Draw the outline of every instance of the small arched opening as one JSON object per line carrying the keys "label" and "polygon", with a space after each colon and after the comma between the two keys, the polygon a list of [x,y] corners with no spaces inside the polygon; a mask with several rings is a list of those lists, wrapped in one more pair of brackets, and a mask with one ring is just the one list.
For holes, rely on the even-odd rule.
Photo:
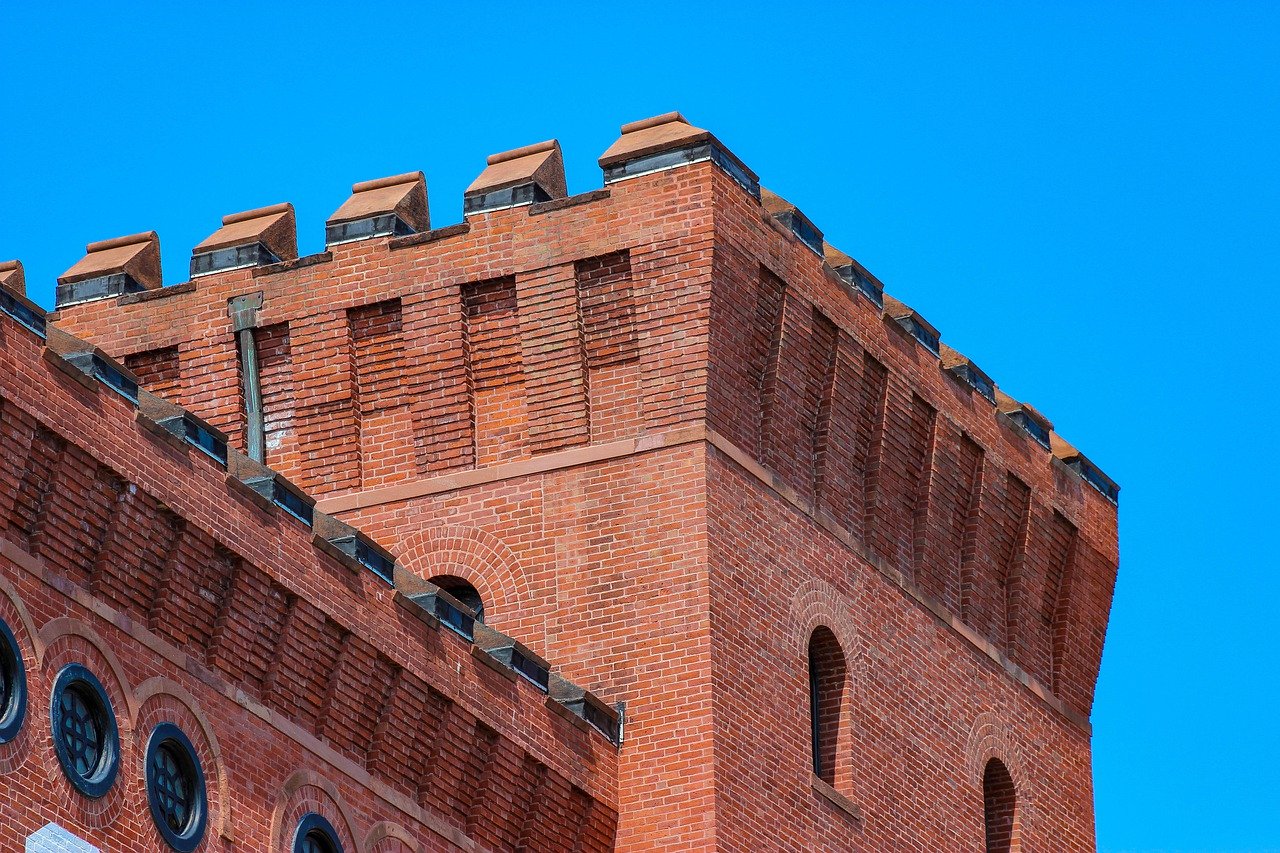
{"label": "small arched opening", "polygon": [[1016,792],[1012,778],[1006,766],[998,759],[992,758],[986,766],[983,779],[984,813],[986,849],[987,853],[1012,853],[1017,850],[1017,825]]}
{"label": "small arched opening", "polygon": [[479,592],[471,583],[464,579],[453,575],[439,575],[430,579],[431,583],[448,593],[475,613],[476,620],[484,623],[484,602]]}
{"label": "small arched opening", "polygon": [[829,784],[835,784],[841,710],[847,669],[844,654],[837,639],[830,629],[820,626],[811,635],[808,647],[808,664],[810,703],[810,730],[813,773]]}

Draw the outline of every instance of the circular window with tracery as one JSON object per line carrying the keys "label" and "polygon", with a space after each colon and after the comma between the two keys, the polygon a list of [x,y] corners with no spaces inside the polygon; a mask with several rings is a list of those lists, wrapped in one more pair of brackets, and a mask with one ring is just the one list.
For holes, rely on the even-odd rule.
{"label": "circular window with tracery", "polygon": [[181,730],[171,723],[160,723],[153,731],[148,743],[146,758],[146,780],[148,799],[153,820],[162,837],[171,848],[186,853],[195,849],[203,836],[206,820],[206,785],[199,759],[190,741]]}
{"label": "circular window with tracery", "polygon": [[16,639],[7,625],[0,619],[0,743],[6,743],[16,737],[24,719],[26,708],[26,679],[24,663]]}
{"label": "circular window with tracery", "polygon": [[96,677],[82,665],[70,664],[62,669],[55,682],[51,702],[52,731],[56,755],[63,770],[74,787],[84,795],[95,798],[103,796],[112,785],[118,769],[119,750],[118,729],[106,691]]}
{"label": "circular window with tracery", "polygon": [[295,832],[292,853],[342,853],[342,847],[333,826],[322,816],[313,812],[303,816]]}

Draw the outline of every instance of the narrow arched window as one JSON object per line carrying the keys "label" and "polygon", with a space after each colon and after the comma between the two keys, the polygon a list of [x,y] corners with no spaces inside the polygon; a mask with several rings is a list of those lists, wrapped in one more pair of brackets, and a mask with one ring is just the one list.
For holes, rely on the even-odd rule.
{"label": "narrow arched window", "polygon": [[472,610],[477,621],[484,622],[484,602],[476,588],[466,580],[452,575],[440,575],[431,578],[430,582],[451,595],[466,607]]}
{"label": "narrow arched window", "polygon": [[835,784],[835,770],[841,709],[846,673],[845,657],[834,634],[826,627],[819,627],[811,635],[808,648],[808,662],[812,761],[813,773],[829,784]]}
{"label": "narrow arched window", "polygon": [[1017,828],[1016,795],[1013,781],[1005,765],[998,759],[992,758],[985,767],[983,780],[985,835],[987,853],[1010,853],[1016,849],[1014,845]]}

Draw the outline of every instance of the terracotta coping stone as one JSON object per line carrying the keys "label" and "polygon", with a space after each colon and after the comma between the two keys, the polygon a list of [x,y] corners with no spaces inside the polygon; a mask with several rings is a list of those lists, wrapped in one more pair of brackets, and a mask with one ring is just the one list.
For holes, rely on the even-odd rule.
{"label": "terracotta coping stone", "polygon": [[1065,461],[1083,456],[1075,447],[1066,441],[1054,431],[1050,436],[1051,450],[1054,456],[1059,459]]}
{"label": "terracotta coping stone", "polygon": [[767,188],[760,186],[760,202],[766,213],[781,224],[797,238],[817,254],[824,256],[826,244],[821,231],[798,207]]}
{"label": "terracotta coping stone", "polygon": [[601,169],[662,151],[681,148],[705,142],[713,143],[754,181],[759,177],[707,130],[691,126],[680,112],[670,112],[665,114],[622,125],[621,136],[601,156],[598,161]]}
{"label": "terracotta coping stone", "polygon": [[[848,266],[854,263],[853,258],[830,244],[824,240],[823,246],[825,262],[834,269],[838,269],[844,266]],[[764,191],[762,187],[762,200]]]}
{"label": "terracotta coping stone", "polygon": [[0,285],[21,296],[26,296],[24,267],[20,260],[12,260],[10,261],[0,262]]}
{"label": "terracotta coping stone", "polygon": [[429,209],[424,172],[418,171],[389,177],[357,183],[352,186],[352,194],[327,220],[326,225],[338,224],[388,214],[395,214],[416,232],[430,231]]}
{"label": "terracotta coping stone", "polygon": [[[1055,432],[1050,432],[1050,447],[1052,456],[1060,462],[1077,471],[1111,502],[1118,505],[1119,484],[1107,474],[1095,463]],[[1098,483],[1099,478],[1103,483]]]}
{"label": "terracotta coping stone", "polygon": [[895,320],[910,318],[935,336],[940,338],[940,332],[914,309],[886,293],[883,297],[885,314]]}
{"label": "terracotta coping stone", "polygon": [[282,261],[295,259],[298,255],[296,237],[296,220],[293,205],[289,202],[229,215],[222,218],[222,227],[192,249],[194,255],[221,249],[259,243],[264,245]]}
{"label": "terracotta coping stone", "polygon": [[562,153],[558,140],[553,139],[505,152],[490,155],[487,159],[487,166],[465,191],[464,195],[484,193],[532,182],[537,185],[553,199],[566,198],[567,192]]}
{"label": "terracotta coping stone", "polygon": [[980,370],[972,360],[949,345],[940,342],[940,356],[942,367],[948,369],[962,365],[966,365],[979,370],[985,376],[985,372]]}
{"label": "terracotta coping stone", "polygon": [[158,289],[162,285],[159,238],[155,230],[118,238],[91,243],[86,246],[86,255],[56,280],[61,284],[67,284],[116,273],[126,273],[145,289]]}
{"label": "terracotta coping stone", "polygon": [[997,388],[997,410],[1003,414],[1011,414],[1021,411],[1041,425],[1046,431],[1051,433],[1054,425],[1040,412],[1029,404],[1017,401]]}
{"label": "terracotta coping stone", "polygon": [[761,203],[767,213],[774,216],[784,213],[793,212],[798,212],[798,208],[774,192],[762,186],[761,189]]}

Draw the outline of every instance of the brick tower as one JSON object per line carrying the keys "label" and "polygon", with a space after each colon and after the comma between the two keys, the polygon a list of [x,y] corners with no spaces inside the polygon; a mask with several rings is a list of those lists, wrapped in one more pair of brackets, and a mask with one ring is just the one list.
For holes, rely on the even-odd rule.
{"label": "brick tower", "polygon": [[299,258],[291,205],[234,214],[192,253],[190,282],[161,287],[155,233],[97,243],[59,280],[57,313],[48,317],[20,297],[21,266],[10,266],[4,331],[5,519],[0,617],[15,630],[32,696],[55,702],[61,665],[89,660],[123,718],[121,790],[94,799],[65,785],[45,747],[51,722],[0,746],[0,803],[25,779],[47,780],[54,794],[23,800],[22,839],[50,822],[112,849],[166,849],[151,823],[141,765],[148,730],[168,712],[197,734],[216,826],[196,849],[290,851],[305,816],[321,815],[346,850],[1093,851],[1089,718],[1117,567],[1116,485],[1031,407],[1012,399],[794,207],[770,191],[715,137],[674,113],[628,125],[601,158],[605,188],[569,197],[555,141],[494,155],[463,196],[464,222],[432,230],[422,173],[360,183],[326,223],[326,251]]}

